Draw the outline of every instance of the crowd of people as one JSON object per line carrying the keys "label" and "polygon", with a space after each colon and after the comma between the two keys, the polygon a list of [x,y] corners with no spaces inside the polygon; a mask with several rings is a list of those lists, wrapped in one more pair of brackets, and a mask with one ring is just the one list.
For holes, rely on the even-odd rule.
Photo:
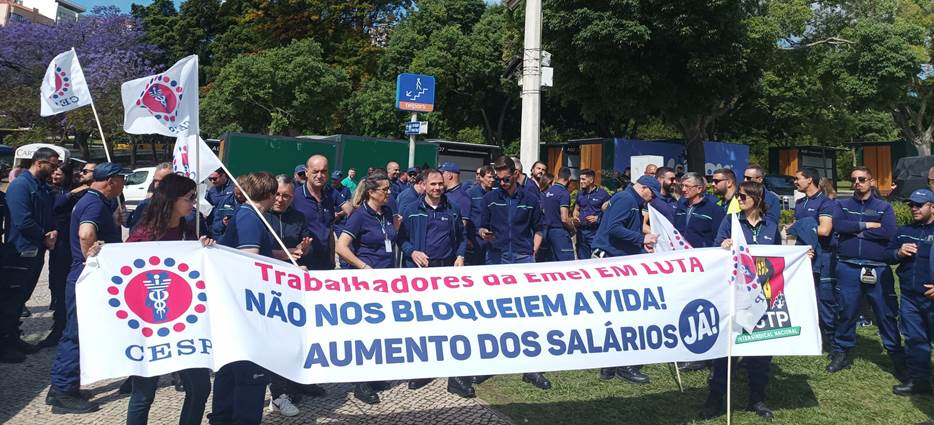
{"label": "crowd of people", "polygon": [[[698,173],[651,165],[638,177],[626,180],[614,194],[598,184],[595,170],[579,170],[575,194],[570,189],[572,170],[562,167],[552,176],[543,162],[533,163],[527,175],[517,159],[503,156],[477,170],[475,180],[462,182],[459,164],[447,162],[434,169],[406,169],[392,161],[357,178],[355,170],[332,170],[324,156],[314,155],[288,175],[255,172],[235,177],[217,169],[204,199],[214,207],[206,217],[197,213],[198,194],[195,181],[173,173],[171,164],[157,165],[150,196],[129,215],[119,200],[128,171],[115,163],[85,164],[77,171],[61,165],[56,151],[42,147],[0,198],[3,232],[0,284],[0,362],[17,363],[46,346],[58,349],[51,372],[51,386],[46,401],[56,413],[87,413],[100,407],[80,391],[78,323],[76,318],[75,283],[87,257],[95,255],[104,243],[179,240],[196,240],[295,263],[310,270],[496,265],[613,257],[653,252],[657,237],[651,230],[647,210],[650,205],[666,217],[694,248],[732,246],[728,205],[735,200],[744,237],[749,244],[781,244],[789,235],[810,248],[821,331],[830,352],[827,372],[836,373],[851,367],[861,301],[868,300],[899,383],[892,391],[900,395],[931,393],[930,376],[932,301],[930,250],[934,235],[934,193],[924,188],[912,193],[909,202],[914,223],[898,228],[892,206],[878,195],[870,169],[857,166],[850,175],[854,196],[839,200],[823,188],[817,170],[804,167],[795,174],[795,187],[805,195],[795,203],[793,224],[780,226],[781,200],[763,185],[764,169],[754,164],[745,168],[741,183],[731,169],[717,169],[710,178]],[[247,360],[224,365],[213,377],[208,369],[184,369],[173,377],[186,395],[179,421],[183,424],[200,424],[212,391],[211,424],[261,423],[267,388],[272,396],[267,408],[285,416],[297,415],[299,397],[324,395],[324,387],[294,383]],[[19,322],[49,253],[49,281],[54,317],[51,333],[36,346],[22,340]],[[706,419],[725,414],[727,358],[680,364],[681,371],[710,370],[709,394],[700,416]],[[771,357],[744,358],[749,375],[748,409],[768,420],[775,415],[765,402]],[[121,389],[130,393],[127,424],[145,424],[159,377],[130,377]],[[601,368],[598,378],[644,384],[651,380],[637,365]],[[475,397],[474,386],[488,376],[448,376],[447,390],[462,397]],[[354,383],[354,397],[374,405],[389,383],[377,381]],[[524,373],[521,380],[545,391],[553,386],[544,373]],[[897,263],[902,297],[897,299],[891,267]],[[407,387],[416,391],[432,380],[410,380]],[[929,181],[934,189],[934,168]]]}

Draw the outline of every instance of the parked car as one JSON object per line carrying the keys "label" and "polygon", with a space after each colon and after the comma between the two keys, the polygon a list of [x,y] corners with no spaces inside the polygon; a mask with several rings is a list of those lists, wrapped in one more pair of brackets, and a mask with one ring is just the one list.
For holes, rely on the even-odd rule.
{"label": "parked car", "polygon": [[794,177],[785,175],[766,175],[764,179],[764,183],[767,189],[778,195],[781,201],[782,209],[793,209],[795,204],[795,194]]}
{"label": "parked car", "polygon": [[132,174],[127,177],[123,193],[125,200],[127,210],[131,211],[135,209],[138,204],[147,197],[148,189],[152,183],[155,167],[147,167],[135,169]]}

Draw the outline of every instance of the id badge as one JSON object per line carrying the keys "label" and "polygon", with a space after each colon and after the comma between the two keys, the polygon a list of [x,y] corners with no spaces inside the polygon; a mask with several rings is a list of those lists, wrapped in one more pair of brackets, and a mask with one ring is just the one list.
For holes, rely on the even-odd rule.
{"label": "id badge", "polygon": [[392,243],[389,239],[385,239],[384,242],[385,247],[385,251],[388,253],[391,253],[392,251]]}

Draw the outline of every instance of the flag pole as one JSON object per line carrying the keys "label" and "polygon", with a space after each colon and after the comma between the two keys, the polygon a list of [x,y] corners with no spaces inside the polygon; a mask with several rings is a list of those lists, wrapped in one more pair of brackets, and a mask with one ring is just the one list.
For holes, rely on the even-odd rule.
{"label": "flag pole", "polygon": [[[300,267],[289,252],[285,245],[273,228],[260,211],[256,208],[256,204],[243,189],[224,164],[221,161],[221,167],[230,179],[240,191],[247,200],[256,211],[258,216],[267,228],[280,247],[287,255],[290,261],[295,267],[300,268]],[[200,139],[199,141],[199,150],[200,148]]]}
{"label": "flag pole", "polygon": [[[204,180],[202,179],[200,165],[200,154],[201,140],[199,134],[196,138],[197,147],[195,150],[195,166],[196,174],[201,181],[196,182],[196,194],[197,198],[195,203],[196,221],[196,235],[200,236],[201,218],[200,212],[201,192],[200,193],[201,184]],[[186,145],[190,146],[191,145],[186,142]],[[230,177],[228,174],[228,180]]]}
{"label": "flag pole", "polygon": [[[98,114],[93,99],[92,99],[90,103],[98,128],[100,136],[102,140],[105,156],[108,162],[113,162],[109,150],[106,140]],[[90,160],[90,158],[87,159]]]}
{"label": "flag pole", "polygon": [[732,364],[733,336],[733,325],[735,322],[735,310],[736,288],[737,282],[733,280],[730,286],[730,305],[731,319],[728,324],[727,331],[728,341],[726,383],[726,413],[727,425],[731,425],[731,400],[732,378]]}

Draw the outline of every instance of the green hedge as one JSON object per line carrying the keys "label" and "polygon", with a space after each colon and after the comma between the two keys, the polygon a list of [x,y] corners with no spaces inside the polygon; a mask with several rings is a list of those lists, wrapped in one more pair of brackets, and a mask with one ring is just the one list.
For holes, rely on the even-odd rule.
{"label": "green hedge", "polygon": [[907,203],[898,201],[891,202],[896,217],[896,221],[899,226],[907,225],[912,223],[913,221],[910,208]]}

